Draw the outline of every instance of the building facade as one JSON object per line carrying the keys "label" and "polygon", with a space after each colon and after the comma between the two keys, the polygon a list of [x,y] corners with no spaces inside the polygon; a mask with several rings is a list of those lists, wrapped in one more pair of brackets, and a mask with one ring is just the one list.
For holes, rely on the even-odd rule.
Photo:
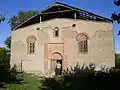
{"label": "building facade", "polygon": [[105,65],[107,67],[111,67],[115,66],[114,44],[113,33],[113,24],[111,20],[98,15],[93,14],[93,13],[76,8],[68,5],[57,2],[56,2],[44,10],[39,13],[39,14],[32,17],[23,23],[13,28],[12,33],[11,54],[11,68],[15,65],[26,72],[28,71],[31,72],[37,72],[46,73],[50,72],[50,73],[54,72],[54,69],[57,61],[58,61],[62,64],[62,69],[68,68],[66,67],[75,66],[78,62],[82,67],[83,63],[85,65],[90,65],[88,64],[93,63],[97,66],[95,67],[100,69],[101,65]]}

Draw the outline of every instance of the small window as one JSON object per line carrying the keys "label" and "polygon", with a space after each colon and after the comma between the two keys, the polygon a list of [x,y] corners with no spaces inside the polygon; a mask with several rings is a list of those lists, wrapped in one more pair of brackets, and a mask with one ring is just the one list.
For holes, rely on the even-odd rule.
{"label": "small window", "polygon": [[56,27],[54,29],[54,37],[59,37],[59,29],[60,28]]}
{"label": "small window", "polygon": [[72,27],[76,27],[76,24],[73,24]]}
{"label": "small window", "polygon": [[34,54],[35,52],[35,46],[36,38],[33,36],[31,36],[27,38],[27,50],[28,54]]}
{"label": "small window", "polygon": [[58,31],[55,31],[55,36],[58,37]]}
{"label": "small window", "polygon": [[37,30],[40,30],[40,28],[37,28]]}

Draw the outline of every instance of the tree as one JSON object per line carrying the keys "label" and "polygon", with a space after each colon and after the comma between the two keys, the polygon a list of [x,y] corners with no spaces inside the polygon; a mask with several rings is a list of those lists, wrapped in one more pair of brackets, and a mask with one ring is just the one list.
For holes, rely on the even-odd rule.
{"label": "tree", "polygon": [[[113,13],[112,16],[113,21],[117,21],[118,24],[120,24],[120,13],[116,14],[117,13]],[[120,0],[114,0],[114,4],[117,6],[120,6]],[[119,29],[118,35],[120,35],[120,31]]]}
{"label": "tree", "polygon": [[[0,72],[5,71],[10,69],[10,54],[8,54],[8,50],[5,48],[0,47],[0,68]],[[2,69],[4,68],[4,70],[1,70]]]}
{"label": "tree", "polygon": [[1,48],[0,46],[0,62],[3,62],[6,58],[5,59],[7,52],[8,51],[4,48]]}
{"label": "tree", "polygon": [[116,6],[120,6],[120,0],[115,0],[114,3]]}
{"label": "tree", "polygon": [[27,20],[31,17],[39,13],[39,11],[37,10],[31,10],[27,11],[21,11],[18,13],[16,14],[18,15],[13,16],[9,21],[9,23],[11,27],[11,29],[15,27],[21,23],[22,23]]}
{"label": "tree", "polygon": [[4,21],[5,20],[5,16],[4,15],[0,15],[0,23]]}
{"label": "tree", "polygon": [[19,84],[17,83],[22,83],[23,77],[22,79],[22,75],[18,72],[17,72],[15,68],[10,68],[10,54],[8,54],[9,50],[5,48],[0,47],[0,88],[4,88],[6,85],[6,83],[10,84],[8,83],[14,83]]}
{"label": "tree", "polygon": [[116,54],[115,57],[115,63],[116,69],[120,69],[120,55],[118,54]]}
{"label": "tree", "polygon": [[9,36],[4,42],[4,43],[9,50],[11,47],[11,36]]}

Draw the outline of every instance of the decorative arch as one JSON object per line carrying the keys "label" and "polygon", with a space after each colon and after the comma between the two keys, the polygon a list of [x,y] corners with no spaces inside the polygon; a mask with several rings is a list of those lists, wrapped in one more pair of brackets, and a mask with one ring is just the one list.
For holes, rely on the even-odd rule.
{"label": "decorative arch", "polygon": [[[56,67],[57,63],[57,62],[61,62],[61,67],[62,65],[63,55],[62,57],[61,53],[57,52],[55,52],[51,54],[51,71],[54,71]],[[62,71],[62,68],[61,69]]]}
{"label": "decorative arch", "polygon": [[35,36],[31,35],[32,36],[28,36],[27,39],[27,53],[30,54],[34,54],[35,52],[35,44],[36,40],[37,40]]}
{"label": "decorative arch", "polygon": [[59,28],[57,27],[55,27],[54,30],[59,30]]}
{"label": "decorative arch", "polygon": [[37,40],[35,36],[31,35],[32,36],[28,36],[27,39],[28,42],[35,42]]}
{"label": "decorative arch", "polygon": [[52,59],[62,60],[63,59],[63,55],[62,57],[61,53],[57,52],[53,52],[55,53],[52,53],[51,58]]}
{"label": "decorative arch", "polygon": [[84,40],[88,40],[89,39],[88,34],[87,34],[83,32],[84,33],[79,33],[76,38],[78,40],[76,41]]}

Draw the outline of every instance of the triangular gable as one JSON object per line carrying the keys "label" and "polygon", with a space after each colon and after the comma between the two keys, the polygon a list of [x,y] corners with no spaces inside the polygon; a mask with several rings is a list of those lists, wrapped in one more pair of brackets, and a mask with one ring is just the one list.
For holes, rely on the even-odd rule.
{"label": "triangular gable", "polygon": [[53,3],[50,7],[49,5],[46,9],[43,10],[38,14],[32,17],[19,25],[16,27],[12,29],[15,29],[26,26],[36,23],[39,23],[40,21],[40,16],[42,17],[42,21],[48,20],[50,19],[59,17],[59,18],[63,17],[61,18],[74,18],[72,17],[73,15],[71,14],[76,13],[77,17],[76,15],[76,19],[81,19],[88,20],[99,21],[108,22],[112,22],[112,20],[98,15],[92,13],[78,8],[65,4],[58,2]]}
{"label": "triangular gable", "polygon": [[98,15],[94,14],[94,13],[83,10],[69,5],[58,2],[56,2],[50,6],[42,11],[41,13],[48,12],[50,12],[47,10],[49,10],[53,7],[57,6],[66,8],[66,10],[73,10],[78,11],[81,15],[81,17],[83,13],[84,14],[86,18],[87,16],[87,18],[90,17],[94,17],[95,20],[97,18],[102,20],[105,21],[112,22],[112,20]]}

